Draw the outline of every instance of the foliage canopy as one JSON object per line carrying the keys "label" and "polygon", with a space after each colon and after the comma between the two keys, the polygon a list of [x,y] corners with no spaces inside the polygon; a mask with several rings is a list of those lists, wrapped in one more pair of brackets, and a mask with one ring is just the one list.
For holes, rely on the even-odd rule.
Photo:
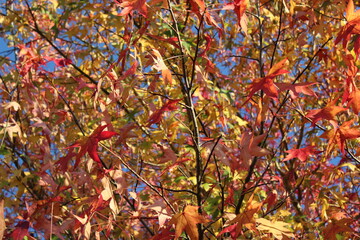
{"label": "foliage canopy", "polygon": [[0,6],[0,36],[7,46],[0,54],[0,152],[0,234],[9,239],[159,239],[358,239],[360,214],[359,189],[359,136],[360,88],[358,71],[360,48],[360,12],[352,0],[227,0],[147,0],[2,0]]}

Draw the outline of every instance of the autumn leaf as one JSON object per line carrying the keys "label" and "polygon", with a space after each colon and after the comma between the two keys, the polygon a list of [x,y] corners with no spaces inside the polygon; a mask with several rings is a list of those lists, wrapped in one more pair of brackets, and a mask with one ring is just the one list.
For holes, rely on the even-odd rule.
{"label": "autumn leaf", "polygon": [[175,232],[171,231],[171,226],[170,226],[166,228],[161,228],[158,233],[149,239],[150,240],[173,240],[174,238],[174,233]]}
{"label": "autumn leaf", "polygon": [[29,234],[29,229],[30,225],[28,221],[20,221],[16,226],[14,231],[10,234],[10,237],[14,240],[23,240],[25,236],[28,236]]}
{"label": "autumn leaf", "polygon": [[[64,173],[65,172],[68,170],[68,166],[72,158],[76,156],[77,154],[72,151],[74,150],[71,150],[67,153],[68,154],[60,158],[59,159],[55,164],[58,164],[59,166],[59,170]],[[75,165],[77,165],[76,163]]]}
{"label": "autumn leaf", "polygon": [[72,64],[72,61],[70,59],[62,58],[61,58],[45,57],[43,58],[49,61],[53,61],[54,62],[56,66],[62,67]]}
{"label": "autumn leaf", "polygon": [[176,104],[180,101],[182,100],[180,99],[176,99],[174,100],[170,100],[165,103],[161,108],[157,110],[152,114],[151,115],[148,120],[148,126],[155,124],[161,121],[163,113],[167,111],[172,111],[176,109],[178,109],[177,108]]}
{"label": "autumn leaf", "polygon": [[283,158],[283,161],[287,161],[292,159],[294,158],[298,158],[300,161],[305,162],[308,157],[319,153],[322,151],[317,151],[315,147],[313,146],[306,146],[308,147],[297,149],[291,149],[284,152],[288,153],[288,154],[284,160]]}
{"label": "autumn leaf", "polygon": [[[343,41],[343,48],[346,48],[348,42],[349,42],[351,35],[356,34],[360,34],[360,10],[355,11],[353,0],[349,0],[346,10],[346,16],[347,22],[345,26],[341,28],[341,29],[335,41],[335,45],[339,43],[341,41]],[[359,49],[355,49],[355,52],[359,52]],[[360,40],[358,37],[357,41],[359,41]]]}
{"label": "autumn leaf", "polygon": [[258,230],[263,231],[267,231],[273,234],[274,238],[282,240],[284,234],[286,237],[293,238],[295,237],[292,230],[288,228],[290,228],[290,224],[280,221],[275,221],[273,222],[268,220],[264,218],[258,218],[260,219],[256,219],[256,223],[259,224],[257,227]]}
{"label": "autumn leaf", "polygon": [[300,93],[304,94],[305,95],[317,97],[316,93],[311,89],[308,87],[317,83],[300,83],[296,84],[286,83],[275,83],[275,84],[279,89],[281,91],[290,90],[291,97],[294,99],[298,97]]}
{"label": "autumn leaf", "polygon": [[167,220],[172,218],[171,217],[170,214],[169,214],[165,204],[164,205],[164,201],[160,200],[156,200],[153,204],[147,206],[146,208],[149,209],[153,210],[157,213],[158,217],[159,227],[162,228]]}
{"label": "autumn leaf", "polygon": [[99,141],[105,140],[110,138],[113,136],[118,134],[118,133],[110,131],[102,131],[109,125],[103,125],[95,129],[91,135],[80,140],[79,140],[69,147],[69,148],[80,147],[79,151],[76,156],[76,161],[75,166],[79,165],[80,159],[81,157],[88,153],[91,158],[97,163],[101,163],[101,161],[98,155],[97,150]]}
{"label": "autumn leaf", "polygon": [[349,101],[348,103],[356,115],[357,114],[360,112],[360,90],[357,88],[356,88],[350,93],[349,97]]}
{"label": "autumn leaf", "polygon": [[154,57],[153,58],[155,63],[154,68],[159,71],[161,71],[162,76],[165,83],[171,85],[172,83],[172,76],[171,72],[165,64],[165,63],[160,53],[160,52],[155,49],[154,48],[153,53],[156,56]]}
{"label": "autumn leaf", "polygon": [[330,240],[334,240],[338,239],[337,236],[337,234],[345,232],[354,232],[354,230],[347,225],[351,223],[355,220],[347,218],[344,218],[339,220],[332,219],[323,230],[324,236],[325,239]]}
{"label": "autumn leaf", "polygon": [[170,224],[175,224],[175,240],[179,238],[183,231],[185,231],[189,236],[191,240],[198,240],[199,238],[197,224],[203,223],[207,223],[208,221],[206,218],[198,213],[198,208],[200,207],[187,205],[182,213],[179,213],[173,216],[169,223]]}
{"label": "autumn leaf", "polygon": [[245,132],[242,136],[239,147],[240,151],[240,153],[238,157],[238,162],[236,163],[232,163],[232,167],[234,171],[237,167],[248,168],[250,164],[252,157],[257,156],[255,157],[260,157],[265,156],[271,153],[271,152],[265,149],[258,146],[266,136],[266,134],[263,134],[258,136],[254,136],[253,133],[249,132]]}
{"label": "autumn leaf", "polygon": [[274,65],[269,71],[266,77],[260,78],[254,80],[249,89],[250,91],[248,98],[243,105],[248,102],[251,98],[257,91],[262,90],[270,97],[274,99],[278,99],[278,90],[273,80],[276,76],[287,73],[289,72],[283,68],[288,64],[288,60],[287,59],[283,59],[283,60]]}
{"label": "autumn leaf", "polygon": [[243,231],[243,227],[245,227],[251,230],[256,232],[257,231],[256,226],[256,221],[254,215],[261,209],[262,203],[257,202],[253,201],[250,200],[247,205],[244,211],[236,216],[235,218],[228,222],[231,225],[221,231],[220,234],[222,234],[226,232],[229,232],[232,236],[236,237],[240,235]]}
{"label": "autumn leaf", "polygon": [[335,104],[336,100],[334,100],[330,102],[323,108],[321,109],[310,110],[306,117],[312,120],[312,126],[316,126],[314,125],[319,121],[324,119],[327,120],[334,120],[336,115],[339,113],[347,110],[346,108],[338,106],[335,106]]}
{"label": "autumn leaf", "polygon": [[122,11],[119,15],[120,16],[124,16],[130,14],[134,11],[136,10],[137,11],[146,18],[147,18],[147,13],[148,13],[146,4],[146,0],[126,0],[122,1],[118,0],[115,0],[120,6],[124,8]]}
{"label": "autumn leaf", "polygon": [[234,0],[233,3],[226,4],[223,10],[228,10],[226,9],[234,10],[235,13],[237,17],[237,22],[238,24],[247,35],[247,19],[246,14],[245,14],[248,2],[248,0]]}
{"label": "autumn leaf", "polygon": [[331,122],[334,128],[325,134],[325,137],[329,139],[329,145],[328,143],[327,154],[333,148],[333,144],[335,143],[339,146],[341,153],[345,154],[345,143],[347,139],[355,139],[360,137],[360,131],[359,127],[353,128],[351,126],[354,122],[354,120],[344,122],[341,126],[338,126],[336,122],[332,121]]}
{"label": "autumn leaf", "polygon": [[0,202],[0,239],[3,239],[4,234],[6,227],[5,219],[4,210],[4,199],[1,199]]}

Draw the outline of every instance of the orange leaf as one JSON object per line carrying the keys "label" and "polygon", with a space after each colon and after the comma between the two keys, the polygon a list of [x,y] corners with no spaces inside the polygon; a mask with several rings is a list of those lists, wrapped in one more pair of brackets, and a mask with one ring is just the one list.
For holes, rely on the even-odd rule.
{"label": "orange leaf", "polygon": [[350,98],[349,104],[354,112],[354,113],[358,114],[360,111],[360,90],[357,88],[355,88],[355,90],[351,92],[350,96],[349,94],[349,100]]}
{"label": "orange leaf", "polygon": [[332,148],[334,143],[338,144],[339,148],[340,146],[341,153],[345,154],[345,141],[348,139],[354,139],[360,137],[360,130],[357,126],[357,128],[351,128],[350,126],[353,124],[354,120],[350,120],[350,121],[345,122],[340,126],[338,126],[335,122],[331,122],[334,127],[334,129],[333,129],[326,134],[326,137],[330,140],[327,151],[329,153]]}
{"label": "orange leaf", "polygon": [[286,57],[285,59],[284,59],[272,66],[267,75],[269,77],[274,77],[278,75],[280,75],[284,73],[288,73],[288,71],[283,69],[288,65],[288,61]]}
{"label": "orange leaf", "polygon": [[306,117],[312,120],[312,126],[314,126],[318,121],[323,119],[330,120],[334,120],[336,115],[339,113],[344,111],[348,109],[342,107],[336,106],[334,106],[336,101],[336,100],[333,101],[328,103],[324,108],[320,109],[310,110]]}
{"label": "orange leaf", "polygon": [[256,226],[256,222],[254,216],[261,208],[262,204],[263,203],[253,202],[249,200],[245,210],[241,213],[236,216],[236,217],[229,222],[229,224],[236,224],[236,228],[234,230],[236,231],[235,236],[238,236],[242,231],[243,227],[245,227],[253,231],[257,231]]}
{"label": "orange leaf", "polygon": [[198,240],[199,238],[197,226],[197,224],[201,223],[205,223],[209,221],[205,218],[206,217],[200,215],[198,212],[198,206],[191,206],[189,205],[185,207],[184,211],[173,216],[169,223],[170,224],[175,224],[175,240],[179,238],[183,231],[185,230],[186,234],[188,234],[191,240]]}
{"label": "orange leaf", "polygon": [[251,98],[257,91],[262,90],[270,97],[274,99],[278,99],[278,91],[276,86],[273,81],[273,79],[277,76],[288,72],[287,70],[283,69],[288,64],[288,60],[287,59],[283,59],[283,60],[274,65],[269,71],[267,75],[267,76],[264,77],[259,79],[255,79],[251,85],[249,89],[250,91],[248,98],[243,105],[248,102]]}

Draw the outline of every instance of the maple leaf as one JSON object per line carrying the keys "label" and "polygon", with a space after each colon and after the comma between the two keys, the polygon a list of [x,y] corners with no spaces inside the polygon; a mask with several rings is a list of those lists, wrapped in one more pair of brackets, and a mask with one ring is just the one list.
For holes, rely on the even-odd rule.
{"label": "maple leaf", "polygon": [[158,220],[160,229],[162,227],[163,227],[166,221],[171,218],[171,217],[167,210],[166,206],[162,200],[156,200],[154,203],[146,207],[148,209],[150,209],[156,211],[158,215]]}
{"label": "maple leaf", "polygon": [[335,104],[336,100],[333,101],[329,102],[324,108],[320,109],[318,109],[310,110],[306,117],[312,120],[312,126],[315,126],[316,122],[323,119],[330,120],[334,120],[336,115],[339,113],[344,111],[348,109],[339,106],[335,106]]}
{"label": "maple leaf", "polygon": [[338,220],[332,219],[327,226],[323,229],[324,239],[331,240],[335,240],[338,238],[336,237],[338,233],[347,232],[354,232],[354,230],[347,225],[355,220],[347,218],[342,218],[344,219]]}
{"label": "maple leaf", "polygon": [[203,223],[207,223],[208,221],[206,218],[198,213],[198,206],[193,206],[187,205],[182,213],[179,213],[173,216],[169,223],[170,224],[175,224],[175,240],[179,238],[183,231],[185,230],[186,234],[188,234],[191,240],[198,240],[199,238],[197,226],[197,224]]}
{"label": "maple leaf", "polygon": [[76,156],[76,160],[75,167],[79,164],[80,160],[81,157],[88,153],[91,158],[97,163],[101,163],[101,161],[98,155],[97,150],[99,141],[105,140],[110,138],[115,135],[118,135],[118,133],[110,131],[102,131],[109,125],[104,125],[96,128],[91,135],[80,140],[79,140],[69,147],[69,148],[80,147],[80,149]]}
{"label": "maple leaf", "polygon": [[25,236],[28,236],[29,234],[29,227],[30,225],[28,221],[21,221],[15,226],[15,230],[10,234],[10,237],[14,240],[23,240]]}
{"label": "maple leaf", "polygon": [[167,111],[171,111],[177,109],[176,103],[177,103],[182,100],[180,99],[176,99],[174,100],[170,100],[165,103],[161,108],[157,110],[152,114],[151,115],[148,120],[148,125],[146,126],[149,126],[156,123],[160,122],[162,117],[163,113]]}
{"label": "maple leaf", "polygon": [[268,220],[264,218],[258,218],[260,219],[256,219],[256,223],[260,224],[257,227],[258,230],[263,230],[268,231],[273,234],[273,236],[277,239],[282,239],[284,235],[290,238],[294,238],[295,237],[290,229],[286,227],[290,227],[290,224],[280,221],[275,221],[273,222]]}
{"label": "maple leaf", "polygon": [[[345,26],[341,28],[341,29],[335,41],[335,45],[339,43],[342,39],[343,44],[343,48],[347,48],[346,47],[347,44],[350,39],[351,35],[356,34],[360,34],[360,10],[355,11],[353,0],[349,0],[346,10],[346,16],[347,22]],[[359,53],[359,45],[358,41],[360,40],[359,37],[358,39],[357,37],[356,42],[355,52]]]}
{"label": "maple leaf", "polygon": [[330,141],[328,145],[327,153],[328,151],[329,153],[333,146],[333,143],[337,143],[340,148],[341,153],[345,154],[345,143],[347,139],[355,139],[359,137],[360,137],[360,130],[357,126],[357,128],[351,128],[350,126],[353,124],[354,120],[344,122],[341,126],[338,126],[334,121],[330,121],[334,127],[334,128],[327,133],[326,136]]}
{"label": "maple leaf", "polygon": [[286,83],[275,83],[275,84],[279,89],[280,91],[289,90],[290,90],[290,94],[293,99],[294,99],[298,97],[300,93],[311,96],[317,97],[316,93],[311,89],[308,87],[317,83],[300,83],[296,84]]}
{"label": "maple leaf", "polygon": [[59,159],[55,164],[58,164],[59,166],[59,170],[64,173],[67,171],[69,162],[70,162],[73,157],[77,155],[77,154],[72,151],[74,150],[70,150],[67,155],[60,158]]}
{"label": "maple leaf", "polygon": [[159,51],[158,51],[154,49],[153,52],[156,58],[153,57],[153,59],[155,63],[154,68],[159,71],[161,71],[162,75],[163,78],[166,84],[171,84],[172,82],[172,77],[171,72],[167,67]]}
{"label": "maple leaf", "polygon": [[161,230],[158,234],[155,235],[151,238],[148,240],[173,240],[174,238],[174,232],[171,231],[171,226],[170,226],[166,228]]}
{"label": "maple leaf", "polygon": [[146,4],[146,0],[123,0],[125,1],[116,0],[116,1],[120,6],[124,8],[120,14],[118,15],[120,16],[124,16],[130,14],[134,11],[136,10],[137,11],[143,16],[146,18],[147,18],[147,13],[148,13]]}
{"label": "maple leaf", "polygon": [[289,153],[285,159],[282,161],[287,161],[292,159],[294,158],[298,158],[300,161],[305,162],[308,156],[314,155],[321,152],[322,151],[317,151],[314,146],[308,146],[308,147],[297,149],[291,149],[285,152],[288,153]]}
{"label": "maple leaf", "polygon": [[254,80],[249,89],[250,91],[248,98],[243,105],[248,102],[251,98],[257,91],[262,90],[270,97],[274,99],[278,99],[278,91],[276,86],[273,81],[274,78],[279,75],[283,74],[288,73],[288,71],[283,69],[288,63],[288,59],[283,59],[283,60],[274,65],[269,71],[266,77],[260,78]]}
{"label": "maple leaf", "polygon": [[360,90],[357,88],[355,88],[354,91],[351,92],[349,96],[349,102],[348,102],[354,112],[354,113],[358,114],[360,111]]}
{"label": "maple leaf", "polygon": [[49,61],[53,61],[56,65],[57,66],[63,67],[68,65],[72,64],[72,61],[70,59],[64,58],[57,58],[49,57],[45,57],[43,58]]}
{"label": "maple leaf", "polygon": [[246,14],[245,14],[248,2],[248,0],[234,0],[233,3],[226,4],[223,10],[229,10],[227,9],[233,10],[237,16],[237,20],[238,24],[246,34],[247,32],[247,19]]}
{"label": "maple leaf", "polygon": [[261,208],[262,204],[263,203],[255,202],[249,200],[247,205],[244,211],[236,216],[235,218],[228,222],[232,225],[230,226],[221,231],[220,234],[222,234],[226,232],[228,232],[233,236],[235,236],[235,238],[241,234],[243,230],[243,226],[251,230],[256,232],[257,231],[256,226],[256,222],[254,216]]}
{"label": "maple leaf", "polygon": [[238,158],[238,163],[233,164],[232,168],[234,169],[240,166],[244,168],[248,168],[250,164],[251,160],[253,156],[261,157],[270,154],[271,152],[265,149],[258,146],[262,141],[265,138],[266,134],[258,135],[260,136],[254,136],[252,132],[247,132],[245,133],[244,133],[241,139],[239,148],[241,149],[240,154]]}

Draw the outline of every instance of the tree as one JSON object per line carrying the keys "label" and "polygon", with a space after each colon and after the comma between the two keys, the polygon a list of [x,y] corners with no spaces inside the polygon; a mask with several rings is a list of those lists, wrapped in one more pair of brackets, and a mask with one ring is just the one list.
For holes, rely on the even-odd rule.
{"label": "tree", "polygon": [[10,239],[289,239],[359,239],[359,136],[360,87],[358,79],[360,46],[360,13],[353,1],[329,0],[325,1],[237,0],[230,1],[126,0],[101,1],[93,0],[15,0],[2,2],[0,21],[1,38],[8,47],[1,53],[0,75],[1,173],[0,235]]}

